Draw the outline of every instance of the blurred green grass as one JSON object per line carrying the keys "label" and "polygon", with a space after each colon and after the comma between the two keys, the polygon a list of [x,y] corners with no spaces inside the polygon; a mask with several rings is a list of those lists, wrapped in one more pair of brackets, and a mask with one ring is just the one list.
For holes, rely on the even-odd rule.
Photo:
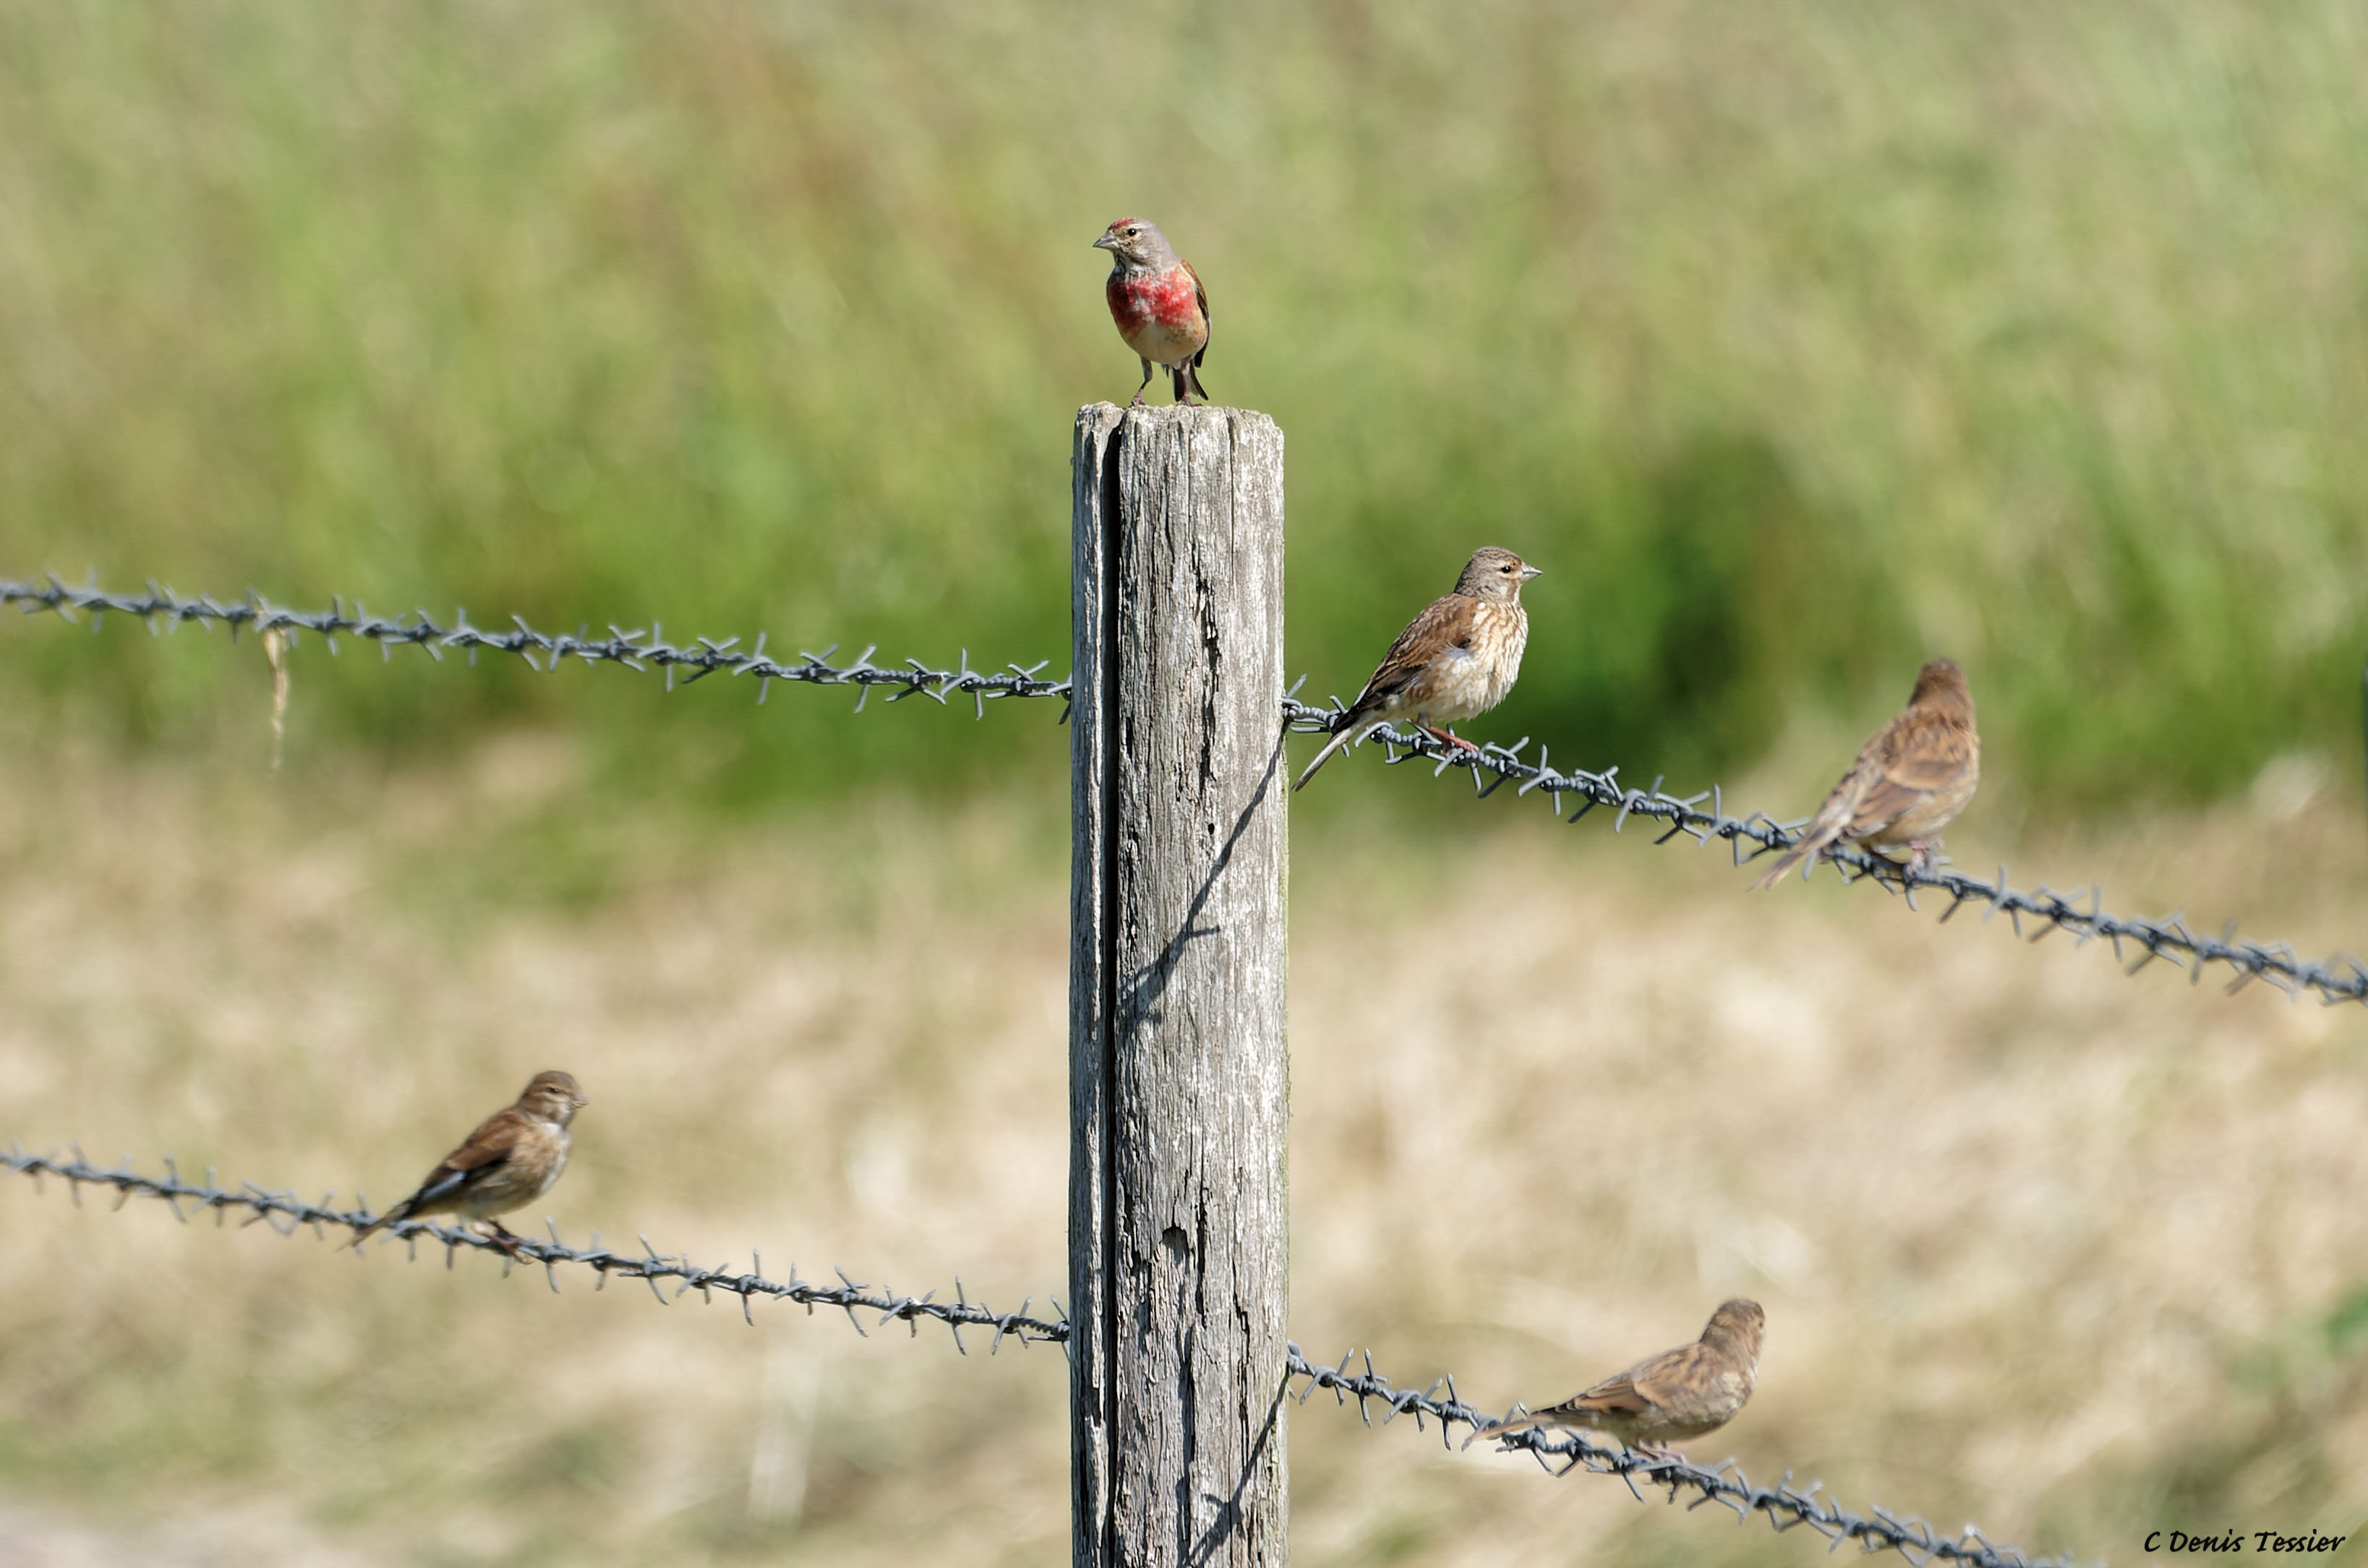
{"label": "blurred green grass", "polygon": [[[1993,752],[2030,790],[2073,807],[2211,796],[2294,748],[2349,754],[2368,585],[2362,76],[2368,43],[2352,7],[1544,6],[1070,8],[1042,5],[119,6],[6,3],[0,23],[0,569],[398,608],[771,637],[773,645],[1066,663],[1066,428],[1079,402],[1126,396],[1137,372],[1103,319],[1093,233],[1121,210],[1159,217],[1210,282],[1214,392],[1274,415],[1290,438],[1292,662],[1316,692],[1352,690],[1395,627],[1486,540],[1545,564],[1524,683],[1488,732],[1544,737],[1562,760],[1690,779],[1763,756],[1798,714],[1856,728],[1898,701],[1920,656],[1951,653],[1972,669]],[[657,707],[596,677],[387,676],[304,657],[294,744],[415,748],[496,715],[579,728],[612,778],[665,778],[712,801],[837,791],[869,764],[962,784],[1033,756],[1033,727],[746,716],[712,688]],[[138,744],[258,722],[261,662],[159,657],[142,639],[16,635],[0,676],[19,709]]]}

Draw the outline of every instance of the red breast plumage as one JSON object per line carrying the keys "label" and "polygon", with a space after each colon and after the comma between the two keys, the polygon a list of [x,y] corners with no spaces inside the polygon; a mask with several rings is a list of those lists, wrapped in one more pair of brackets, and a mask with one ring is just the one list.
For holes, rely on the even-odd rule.
{"label": "red breast plumage", "polygon": [[1188,265],[1180,263],[1165,273],[1127,276],[1114,270],[1106,284],[1106,297],[1112,317],[1123,340],[1142,357],[1164,365],[1173,365],[1205,347],[1210,327],[1201,306],[1199,281]]}

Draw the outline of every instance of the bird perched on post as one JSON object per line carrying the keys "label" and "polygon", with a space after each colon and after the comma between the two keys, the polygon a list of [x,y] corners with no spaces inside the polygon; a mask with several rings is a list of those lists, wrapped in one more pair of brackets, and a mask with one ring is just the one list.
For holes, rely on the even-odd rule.
{"label": "bird perched on post", "polygon": [[1528,630],[1520,598],[1520,585],[1542,573],[1508,550],[1487,545],[1472,554],[1454,589],[1428,607],[1399,634],[1353,704],[1336,721],[1332,737],[1296,779],[1294,790],[1303,788],[1334,753],[1380,725],[1401,719],[1453,745],[1477,750],[1472,744],[1433,726],[1474,718],[1501,702],[1518,677]]}
{"label": "bird perched on post", "polygon": [[1197,375],[1211,335],[1206,295],[1191,266],[1178,256],[1158,225],[1146,219],[1129,217],[1113,222],[1092,246],[1111,251],[1114,264],[1106,283],[1106,301],[1121,337],[1142,361],[1144,378],[1130,405],[1143,405],[1155,362],[1170,369],[1175,403],[1189,405],[1191,393],[1208,399]]}
{"label": "bird perched on post", "polygon": [[1908,869],[1919,872],[1929,868],[1938,831],[1964,809],[1979,781],[1979,740],[1972,700],[1962,669],[1952,661],[1939,658],[1922,665],[1907,707],[1871,737],[1803,832],[1754,887],[1768,888],[1805,858],[1804,876],[1832,846],[1844,840],[1882,854],[1902,847],[1909,851]]}
{"label": "bird perched on post", "polygon": [[1764,1332],[1764,1311],[1757,1302],[1737,1297],[1718,1306],[1697,1341],[1659,1353],[1553,1406],[1516,1415],[1474,1432],[1464,1446],[1482,1436],[1497,1437],[1546,1426],[1602,1430],[1624,1445],[1682,1460],[1668,1444],[1712,1432],[1736,1415],[1752,1394]]}
{"label": "bird perched on post", "polygon": [[536,1200],[553,1186],[566,1165],[571,1142],[569,1127],[575,1113],[588,1103],[571,1074],[554,1070],[537,1074],[514,1104],[486,1119],[432,1170],[411,1197],[395,1205],[359,1233],[352,1244],[358,1249],[370,1236],[391,1222],[453,1212],[471,1221],[484,1221],[504,1249],[515,1253],[518,1241],[495,1218]]}

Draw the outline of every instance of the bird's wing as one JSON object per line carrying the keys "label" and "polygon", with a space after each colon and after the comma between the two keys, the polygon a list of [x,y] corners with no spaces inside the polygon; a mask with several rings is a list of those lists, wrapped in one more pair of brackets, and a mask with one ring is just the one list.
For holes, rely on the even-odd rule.
{"label": "bird's wing", "polygon": [[513,1108],[495,1114],[475,1129],[465,1142],[444,1158],[407,1202],[415,1210],[478,1186],[510,1158],[524,1131],[523,1119]]}
{"label": "bird's wing", "polygon": [[1829,842],[1842,834],[1864,815],[1864,803],[1869,793],[1880,785],[1884,777],[1880,750],[1888,730],[1869,740],[1820,806],[1805,836],[1821,836]]}
{"label": "bird's wing", "polygon": [[1973,744],[1972,732],[1936,716],[1911,711],[1903,713],[1871,741],[1861,761],[1873,763],[1873,776],[1852,812],[1847,832],[1852,837],[1879,831],[1956,778],[1970,760]]}
{"label": "bird's wing", "polygon": [[1651,1394],[1638,1384],[1637,1376],[1645,1368],[1635,1368],[1612,1376],[1553,1407],[1555,1411],[1575,1413],[1584,1411],[1614,1417],[1642,1418],[1652,1414],[1655,1407]]}
{"label": "bird's wing", "polygon": [[1350,710],[1366,714],[1383,706],[1418,675],[1441,653],[1451,647],[1468,647],[1474,638],[1478,600],[1452,592],[1432,602],[1396,638]]}
{"label": "bird's wing", "polygon": [[[1211,336],[1212,336],[1212,319],[1210,315],[1207,297],[1204,287],[1190,262],[1179,259],[1179,264],[1194,282],[1197,303]],[[1205,359],[1209,340],[1205,336],[1202,346],[1192,357],[1191,364],[1197,367]]]}
{"label": "bird's wing", "polygon": [[1819,854],[1840,838],[1860,815],[1861,803],[1871,785],[1879,778],[1879,762],[1874,755],[1880,735],[1867,744],[1791,846],[1754,885],[1760,890],[1771,886],[1804,859]]}
{"label": "bird's wing", "polygon": [[1705,1373],[1703,1350],[1699,1342],[1668,1350],[1630,1369],[1621,1377],[1645,1405],[1663,1410],[1679,1408],[1699,1398]]}

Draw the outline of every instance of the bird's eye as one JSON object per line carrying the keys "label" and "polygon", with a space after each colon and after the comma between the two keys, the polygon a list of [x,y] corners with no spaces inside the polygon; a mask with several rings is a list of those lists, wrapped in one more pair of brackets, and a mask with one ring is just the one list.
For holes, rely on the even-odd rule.
{"label": "bird's eye", "polygon": [[1136,237],[1140,233],[1139,228],[1130,227],[1125,232],[1126,237]]}

